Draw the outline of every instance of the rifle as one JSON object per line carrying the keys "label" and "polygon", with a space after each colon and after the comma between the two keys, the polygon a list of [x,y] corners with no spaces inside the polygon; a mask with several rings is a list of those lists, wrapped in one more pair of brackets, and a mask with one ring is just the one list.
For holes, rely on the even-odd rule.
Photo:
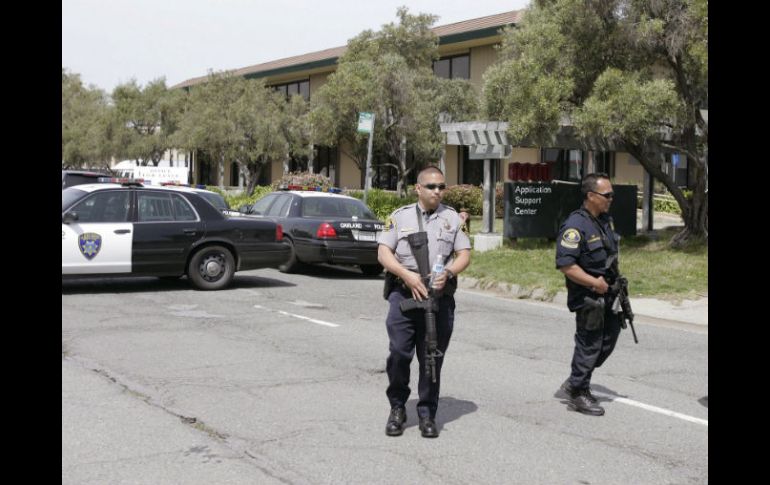
{"label": "rifle", "polygon": [[619,273],[617,257],[617,254],[614,254],[608,258],[607,267],[611,271],[615,281],[609,288],[617,295],[612,306],[613,313],[622,313],[620,324],[623,329],[630,327],[633,335],[634,343],[639,344],[633,323],[634,316],[628,295],[628,280]]}
{"label": "rifle", "polygon": [[427,232],[420,231],[409,235],[407,239],[417,263],[420,275],[429,292],[426,299],[418,301],[413,298],[403,300],[400,304],[401,311],[405,312],[416,309],[422,309],[424,313],[426,350],[426,363],[425,370],[426,374],[431,376],[432,382],[436,383],[436,358],[444,356],[442,352],[438,349],[436,319],[436,314],[438,310],[438,304],[434,291],[429,285],[430,273]]}

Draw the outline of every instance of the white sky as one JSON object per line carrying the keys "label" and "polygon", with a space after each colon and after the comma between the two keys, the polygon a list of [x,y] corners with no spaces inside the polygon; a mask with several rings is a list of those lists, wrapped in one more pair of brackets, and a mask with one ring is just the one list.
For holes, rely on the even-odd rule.
{"label": "white sky", "polygon": [[85,84],[94,85],[109,92],[117,85],[135,78],[140,85],[164,76],[168,87],[193,77],[206,75],[209,69],[216,71],[240,68],[287,57],[344,45],[351,38],[366,29],[379,30],[384,23],[396,22],[396,9],[405,4],[412,14],[429,13],[439,16],[436,26],[524,8],[530,0],[288,0],[62,0],[62,66],[79,75]]}

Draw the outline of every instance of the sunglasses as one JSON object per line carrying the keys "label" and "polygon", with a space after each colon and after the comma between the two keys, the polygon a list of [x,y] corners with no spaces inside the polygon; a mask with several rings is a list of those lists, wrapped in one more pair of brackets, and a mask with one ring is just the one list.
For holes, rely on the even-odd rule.
{"label": "sunglasses", "polygon": [[438,188],[441,192],[442,191],[446,189],[446,184],[442,183],[440,184],[436,184],[430,183],[432,184],[426,184],[421,186],[429,190],[434,190]]}
{"label": "sunglasses", "polygon": [[614,197],[614,192],[602,193],[591,191],[591,192],[601,196],[605,198],[606,199],[610,199]]}

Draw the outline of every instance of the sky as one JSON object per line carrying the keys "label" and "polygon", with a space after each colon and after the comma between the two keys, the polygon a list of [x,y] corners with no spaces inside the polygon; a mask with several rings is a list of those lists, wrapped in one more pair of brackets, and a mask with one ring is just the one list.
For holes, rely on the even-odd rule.
{"label": "sky", "polygon": [[428,13],[440,16],[434,26],[447,24],[524,8],[530,0],[409,0],[152,0],[62,0],[62,67],[80,75],[84,84],[97,87],[109,93],[118,85],[135,79],[141,86],[164,76],[169,87],[191,78],[205,75],[209,72],[241,68],[283,58],[345,45],[348,40],[366,29],[379,30],[383,24],[397,21],[396,10],[404,4],[412,14]]}

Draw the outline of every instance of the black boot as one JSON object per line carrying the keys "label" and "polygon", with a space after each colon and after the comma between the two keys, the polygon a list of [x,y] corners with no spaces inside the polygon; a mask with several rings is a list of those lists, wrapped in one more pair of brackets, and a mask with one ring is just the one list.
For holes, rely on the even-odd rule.
{"label": "black boot", "polygon": [[570,401],[570,406],[575,410],[584,414],[596,416],[602,416],[605,411],[590,394],[588,389],[574,391]]}
{"label": "black boot", "polygon": [[439,433],[434,419],[429,417],[423,418],[421,417],[419,420],[419,427],[421,431],[422,437],[429,438],[437,438],[439,435]]}
{"label": "black boot", "polygon": [[[568,378],[560,387],[561,390],[565,392],[570,399],[576,396],[575,391],[570,384]],[[586,397],[593,403],[597,405],[598,401],[595,397],[591,392],[590,387],[585,389]]]}
{"label": "black boot", "polygon": [[386,434],[389,436],[399,436],[403,434],[403,426],[406,420],[406,412],[404,407],[395,407],[391,409],[389,417],[386,426]]}

